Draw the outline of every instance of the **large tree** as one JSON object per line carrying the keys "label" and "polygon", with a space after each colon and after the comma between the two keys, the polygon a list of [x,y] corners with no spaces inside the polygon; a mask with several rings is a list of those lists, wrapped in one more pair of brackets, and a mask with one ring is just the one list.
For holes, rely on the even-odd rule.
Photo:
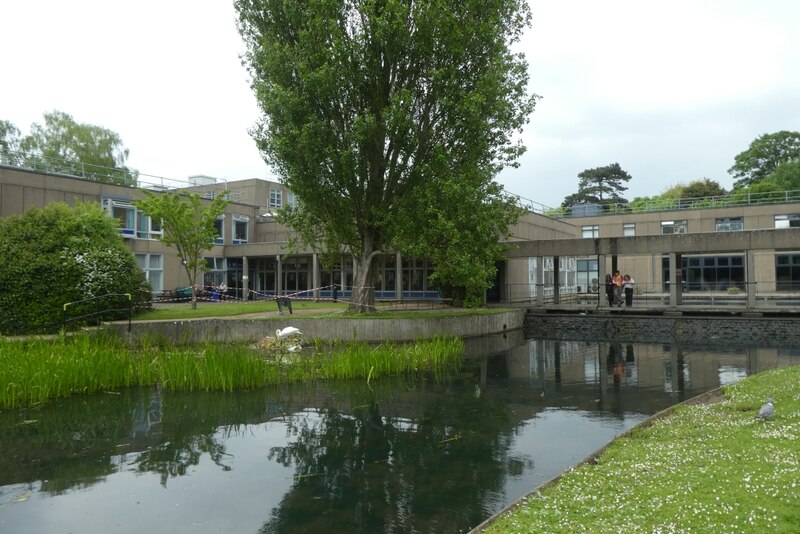
{"label": "large tree", "polygon": [[747,149],[736,156],[734,165],[728,171],[736,180],[733,185],[738,188],[745,187],[759,182],[765,179],[776,170],[781,163],[795,161],[800,159],[800,132],[794,131],[780,131],[775,133],[762,135],[754,140]]}
{"label": "large tree", "polygon": [[76,175],[103,182],[125,185],[134,185],[139,174],[125,165],[129,150],[125,148],[119,135],[112,131],[99,126],[77,122],[68,114],[58,111],[44,113],[44,124],[36,123],[32,124],[30,134],[21,140],[20,147],[25,154],[26,164],[35,164],[40,169],[42,165],[53,170]]}
{"label": "large tree", "polygon": [[[308,244],[318,243],[328,251],[345,250],[354,256],[354,308],[369,310],[373,302],[372,279],[373,259],[382,252],[421,253],[447,249],[454,254],[465,253],[472,231],[491,232],[495,246],[470,251],[472,265],[481,270],[500,256],[495,242],[508,232],[506,213],[516,213],[515,202],[491,181],[502,167],[514,164],[524,148],[512,135],[519,132],[533,109],[536,96],[527,94],[527,66],[523,56],[510,52],[510,45],[518,40],[530,17],[525,0],[449,0],[430,2],[403,0],[236,0],[240,31],[248,50],[245,59],[264,119],[252,133],[266,160],[300,199],[299,209],[287,214],[286,221],[297,229]],[[472,213],[471,228],[452,220],[452,213]]]}
{"label": "large tree", "polygon": [[18,152],[21,139],[19,130],[14,124],[9,121],[4,120],[0,120],[0,164],[14,165],[18,164],[19,156]]}
{"label": "large tree", "polygon": [[613,163],[606,166],[588,169],[578,174],[579,182],[578,192],[566,197],[562,203],[562,207],[570,207],[576,204],[590,203],[604,206],[618,204],[627,204],[627,200],[620,194],[628,189],[625,185],[632,177],[617,163]]}
{"label": "large tree", "polygon": [[218,235],[214,223],[231,201],[224,195],[216,196],[213,201],[206,203],[198,193],[186,192],[179,193],[173,192],[158,194],[143,190],[146,198],[134,201],[134,205],[152,219],[160,222],[163,234],[161,241],[168,245],[175,247],[188,278],[192,293],[191,303],[192,309],[196,309],[197,276],[207,270],[205,263],[204,252],[212,248]]}

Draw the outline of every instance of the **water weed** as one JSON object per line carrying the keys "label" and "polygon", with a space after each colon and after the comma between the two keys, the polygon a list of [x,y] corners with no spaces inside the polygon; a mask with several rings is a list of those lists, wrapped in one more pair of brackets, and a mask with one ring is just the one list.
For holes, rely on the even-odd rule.
{"label": "water weed", "polygon": [[377,345],[362,343],[325,345],[318,343],[300,353],[268,358],[263,352],[244,345],[207,344],[197,347],[164,347],[153,345],[131,347],[112,337],[84,335],[53,340],[39,339],[19,341],[0,339],[0,408],[14,408],[40,405],[53,399],[135,386],[159,385],[170,390],[216,390],[229,391],[254,388],[272,384],[320,380],[367,378],[374,380],[384,376],[418,372],[430,372],[442,376],[457,369],[463,354],[463,342],[459,339],[437,339],[408,344],[388,343]]}

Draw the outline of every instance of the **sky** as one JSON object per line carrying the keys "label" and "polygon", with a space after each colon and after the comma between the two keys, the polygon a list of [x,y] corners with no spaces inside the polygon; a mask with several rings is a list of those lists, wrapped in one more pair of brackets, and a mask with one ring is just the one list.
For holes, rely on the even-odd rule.
{"label": "sky", "polygon": [[[515,50],[525,53],[529,66],[531,92],[542,96],[520,137],[527,150],[516,167],[503,170],[496,178],[508,191],[547,207],[555,207],[577,190],[579,172],[617,162],[632,176],[623,197],[653,196],[674,185],[708,177],[730,190],[733,181],[727,170],[757,136],[784,130],[800,131],[800,3],[796,0],[605,0],[531,0],[532,24]],[[263,161],[248,132],[261,117],[240,57],[246,50],[237,30],[233,0],[144,0],[122,3],[99,0],[34,0],[0,2],[0,120],[12,121],[25,135],[33,122],[42,123],[44,112],[56,110],[70,114],[77,122],[98,125],[118,133],[129,152],[128,164],[143,174],[181,180],[200,174],[232,181],[253,178],[278,179]]]}

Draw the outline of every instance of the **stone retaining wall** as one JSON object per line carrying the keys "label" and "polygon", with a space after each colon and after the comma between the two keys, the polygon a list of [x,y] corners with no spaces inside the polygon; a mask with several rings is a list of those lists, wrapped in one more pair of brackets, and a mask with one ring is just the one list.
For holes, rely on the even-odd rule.
{"label": "stone retaining wall", "polygon": [[527,337],[534,338],[573,340],[657,343],[680,343],[717,346],[729,345],[742,346],[800,346],[800,319],[772,317],[707,317],[623,315],[526,314],[524,329]]}
{"label": "stone retaining wall", "polygon": [[[473,315],[408,319],[402,318],[373,319],[309,318],[298,316],[243,319],[216,319],[133,322],[130,336],[133,340],[142,339],[165,340],[175,343],[188,343],[242,341],[248,342],[275,335],[277,329],[292,326],[299,328],[306,338],[330,340],[336,339],[375,342],[390,340],[411,341],[442,336],[472,337],[499,333],[523,328],[524,310],[511,310],[487,315]],[[114,323],[109,326],[121,335],[127,335],[127,323]]]}

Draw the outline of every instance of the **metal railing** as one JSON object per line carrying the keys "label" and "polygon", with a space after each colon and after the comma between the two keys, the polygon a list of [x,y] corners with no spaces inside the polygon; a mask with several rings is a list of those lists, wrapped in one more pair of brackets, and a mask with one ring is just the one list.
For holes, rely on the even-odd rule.
{"label": "metal railing", "polygon": [[[685,307],[721,308],[733,306],[747,307],[747,286],[754,291],[754,307],[760,309],[787,310],[800,308],[800,290],[775,290],[775,283],[757,282],[737,282],[726,284],[701,284],[684,282],[682,286],[680,306]],[[505,298],[509,304],[536,306],[539,300],[538,294],[542,292],[542,300],[545,306],[555,306],[553,284],[506,284]],[[604,286],[592,291],[580,290],[575,286],[561,286],[558,305],[590,307],[610,307]],[[670,306],[669,282],[665,284],[649,284],[637,283],[634,290],[632,306],[636,308],[665,308]]]}
{"label": "metal railing", "polygon": [[800,202],[800,190],[785,190],[781,191],[730,193],[718,196],[662,199],[650,199],[636,200],[623,204],[618,203],[605,205],[582,205],[578,214],[569,208],[559,208],[548,211],[547,215],[559,218],[577,218],[584,217],[685,210],[773,204]]}
{"label": "metal railing", "polygon": [[[149,189],[155,191],[164,191],[189,188],[198,188],[198,184],[190,181],[169,178],[141,173],[136,170],[125,167],[107,167],[79,162],[58,158],[46,157],[21,151],[12,151],[0,149],[0,166],[32,171],[57,174],[96,182],[107,183],[135,188]],[[221,193],[215,191],[211,193],[212,197]],[[206,190],[200,194],[208,194]],[[227,191],[227,181],[224,185]]]}
{"label": "metal railing", "polygon": [[[97,326],[100,326],[103,317],[116,314],[126,313],[128,322],[128,332],[131,332],[132,312],[132,295],[129,293],[112,293],[66,303],[63,306],[62,326],[65,335],[69,324],[84,321],[95,317]],[[121,297],[126,297],[122,300],[128,304],[123,308],[118,308],[103,306],[101,304],[113,298],[119,299]],[[81,310],[79,315],[70,315],[69,311],[73,309],[77,309]],[[84,304],[88,306],[80,306]]]}

